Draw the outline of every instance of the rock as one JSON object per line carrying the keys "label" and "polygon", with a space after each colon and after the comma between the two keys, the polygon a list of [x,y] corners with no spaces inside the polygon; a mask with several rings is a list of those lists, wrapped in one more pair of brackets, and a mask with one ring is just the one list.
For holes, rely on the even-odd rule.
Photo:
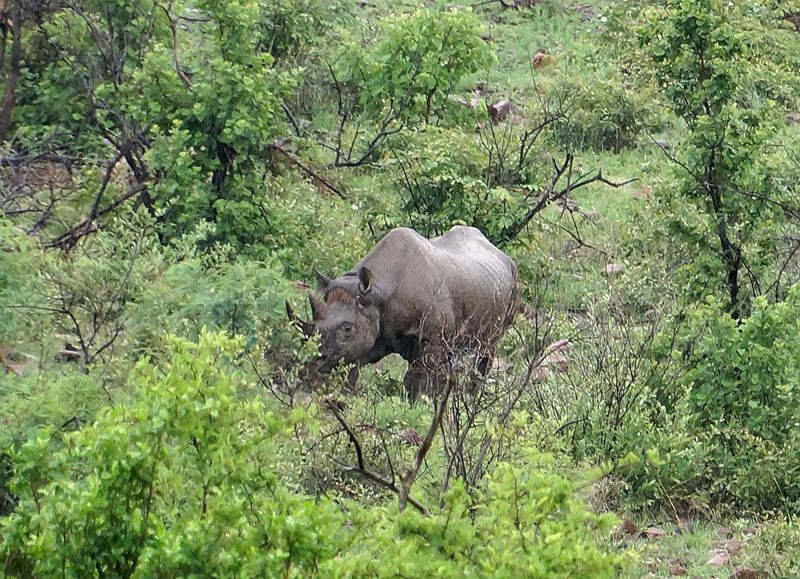
{"label": "rock", "polygon": [[562,339],[555,342],[548,347],[545,351],[541,366],[556,372],[563,372],[567,370],[567,359],[564,353],[569,351],[572,346],[571,342],[566,339]]}
{"label": "rock", "polygon": [[743,544],[742,542],[735,540],[730,540],[725,543],[725,549],[728,553],[732,555],[737,553],[740,551]]}
{"label": "rock", "polygon": [[450,94],[452,95],[448,95],[448,100],[463,107],[467,108],[471,108],[469,101],[462,97]]}
{"label": "rock", "polygon": [[412,428],[406,428],[399,433],[400,438],[405,442],[410,445],[419,447],[423,442],[422,438],[417,431]]}
{"label": "rock", "polygon": [[642,534],[645,538],[654,539],[659,539],[665,536],[665,531],[657,527],[649,527],[644,530]]}
{"label": "rock", "polygon": [[572,342],[568,339],[560,339],[550,345],[546,350],[549,353],[559,351],[568,351],[572,349]]}
{"label": "rock", "polygon": [[717,567],[721,567],[728,563],[730,558],[728,554],[723,552],[715,555],[715,556],[708,560],[706,564]]}
{"label": "rock", "polygon": [[783,16],[783,20],[784,20],[790,23],[796,32],[800,32],[800,13],[788,13]]}
{"label": "rock", "polygon": [[543,327],[548,320],[544,314],[527,304],[522,304],[521,311],[522,315],[530,322],[534,329],[538,329]]}
{"label": "rock", "polygon": [[575,212],[581,211],[579,207],[575,202],[568,198],[561,198],[557,200],[556,205],[560,213],[563,213],[564,211]]}
{"label": "rock", "polygon": [[555,63],[555,58],[543,51],[544,50],[539,50],[533,55],[531,63],[534,69],[539,69],[543,67],[551,65]]}
{"label": "rock", "polygon": [[732,530],[728,527],[719,527],[716,532],[716,535],[718,539],[723,540],[727,539],[731,536],[732,532]]}
{"label": "rock", "polygon": [[551,371],[546,367],[541,365],[535,368],[531,374],[531,381],[535,383],[541,382],[547,379],[551,375]]}
{"label": "rock", "polygon": [[671,146],[669,142],[665,140],[655,140],[654,143],[660,148],[666,150],[670,150]]}
{"label": "rock", "polygon": [[652,188],[648,186],[643,186],[632,193],[633,198],[637,200],[643,199],[649,196],[652,192]]}
{"label": "rock", "polygon": [[592,20],[596,17],[597,13],[597,9],[593,6],[589,4],[580,4],[573,7],[573,10],[579,14],[582,21],[586,22]]}
{"label": "rock", "polygon": [[800,112],[795,112],[791,113],[788,113],[785,118],[787,124],[800,124]]}
{"label": "rock", "polygon": [[469,109],[473,109],[477,107],[479,103],[479,96],[473,95],[468,101],[466,98],[454,95],[449,95],[448,100],[465,108]]}
{"label": "rock", "polygon": [[543,360],[542,365],[556,372],[563,372],[567,370],[567,358],[563,354],[557,353],[552,353]]}
{"label": "rock", "polygon": [[676,517],[676,530],[675,528],[677,534],[690,534],[694,531],[694,526],[693,522],[685,518]]}
{"label": "rock", "polygon": [[589,221],[593,222],[597,222],[600,218],[600,214],[595,211],[590,210],[588,211],[581,211],[580,214],[581,216]]}
{"label": "rock", "polygon": [[496,102],[490,106],[488,110],[491,121],[496,124],[507,117],[511,109],[512,102],[508,100],[502,100]]}
{"label": "rock", "polygon": [[615,530],[614,535],[615,539],[619,539],[626,535],[632,536],[637,534],[637,529],[636,525],[632,521],[628,519],[624,519],[622,524]]}
{"label": "rock", "polygon": [[761,572],[742,566],[737,566],[734,572],[729,575],[729,579],[759,579],[764,576]]}
{"label": "rock", "polygon": [[671,565],[668,569],[669,575],[674,576],[684,576],[688,575],[688,570],[684,567],[680,565]]}
{"label": "rock", "polygon": [[608,263],[603,269],[601,273],[606,277],[613,277],[619,275],[625,271],[624,265],[620,264]]}

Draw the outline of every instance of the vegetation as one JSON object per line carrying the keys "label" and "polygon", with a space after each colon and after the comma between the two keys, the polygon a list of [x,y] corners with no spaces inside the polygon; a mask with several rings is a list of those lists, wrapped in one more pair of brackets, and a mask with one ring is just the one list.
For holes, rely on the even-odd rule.
{"label": "vegetation", "polygon": [[[597,577],[692,574],[698,576],[794,576],[800,571],[800,344],[800,130],[800,3],[793,0],[629,0],[401,3],[300,0],[5,0],[0,12],[0,577],[302,576],[463,576]],[[343,274],[394,226],[438,236],[458,224],[473,225],[518,262],[522,308],[479,388],[469,364],[451,367],[446,388],[411,407],[403,395],[404,362],[394,356],[362,369],[356,387],[346,367],[320,385],[305,371],[318,345],[302,333],[314,270]]]}

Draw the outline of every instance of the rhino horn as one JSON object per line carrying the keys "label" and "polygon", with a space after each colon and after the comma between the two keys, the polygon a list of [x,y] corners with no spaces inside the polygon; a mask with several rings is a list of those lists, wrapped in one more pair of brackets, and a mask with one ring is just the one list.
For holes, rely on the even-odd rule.
{"label": "rhino horn", "polygon": [[361,294],[368,294],[371,290],[374,277],[372,271],[366,267],[362,267],[359,272],[360,288]]}
{"label": "rhino horn", "polygon": [[286,300],[285,305],[287,317],[291,324],[298,324],[304,336],[309,337],[314,333],[314,326],[313,322],[300,319],[295,312],[288,300]]}
{"label": "rhino horn", "polygon": [[285,303],[285,309],[287,317],[290,322],[294,322],[298,320],[297,316],[288,300],[286,300]]}
{"label": "rhino horn", "polygon": [[311,292],[309,295],[309,301],[311,306],[312,314],[312,319],[316,321],[324,318],[327,312],[327,305],[318,298]]}
{"label": "rhino horn", "polygon": [[317,271],[316,273],[317,285],[317,291],[324,293],[327,289],[331,283],[331,279],[321,272]]}

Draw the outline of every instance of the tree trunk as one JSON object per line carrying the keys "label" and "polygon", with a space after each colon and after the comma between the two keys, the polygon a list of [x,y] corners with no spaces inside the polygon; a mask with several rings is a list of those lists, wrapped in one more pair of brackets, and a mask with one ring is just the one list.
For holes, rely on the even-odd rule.
{"label": "tree trunk", "polygon": [[22,45],[21,41],[22,25],[22,12],[20,1],[18,0],[13,3],[12,14],[12,18],[10,22],[12,37],[12,45],[8,72],[5,78],[5,87],[2,98],[2,109],[0,109],[0,142],[5,141],[11,125],[11,119],[13,110],[16,103],[16,91],[20,68],[20,64],[22,56]]}

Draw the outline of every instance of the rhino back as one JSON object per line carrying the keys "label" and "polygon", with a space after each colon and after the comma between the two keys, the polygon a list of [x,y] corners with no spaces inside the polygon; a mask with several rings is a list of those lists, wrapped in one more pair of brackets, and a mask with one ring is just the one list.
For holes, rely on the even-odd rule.
{"label": "rhino back", "polygon": [[489,242],[476,228],[456,226],[443,236],[428,240],[411,229],[399,228],[388,233],[354,269],[369,267],[375,275],[376,283],[385,300],[382,320],[386,332],[396,335],[421,335],[428,337],[443,331],[452,335],[463,333],[479,339],[486,335],[505,328],[505,319],[516,295],[516,267],[511,259]]}

